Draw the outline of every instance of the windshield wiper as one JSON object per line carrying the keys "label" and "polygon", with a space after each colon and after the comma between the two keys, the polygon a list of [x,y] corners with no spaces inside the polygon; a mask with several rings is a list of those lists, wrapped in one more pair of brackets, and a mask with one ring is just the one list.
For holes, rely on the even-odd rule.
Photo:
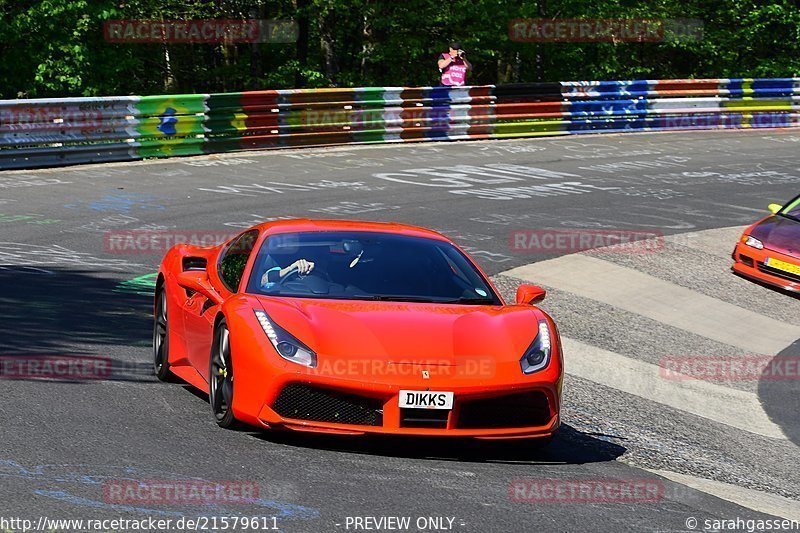
{"label": "windshield wiper", "polygon": [[789,219],[795,221],[800,222],[800,218],[796,217],[795,216],[783,213],[778,213],[778,216],[781,216]]}
{"label": "windshield wiper", "polygon": [[370,296],[369,300],[374,300],[380,302],[411,302],[434,303],[439,303],[433,300],[424,296],[417,296],[401,294],[397,295],[392,295],[377,294]]}
{"label": "windshield wiper", "polygon": [[443,302],[441,303],[450,303],[472,305],[493,305],[495,304],[494,300],[488,298],[480,297],[473,297],[471,298],[465,297],[460,298]]}
{"label": "windshield wiper", "polygon": [[412,295],[355,295],[350,297],[354,299],[378,301],[387,301],[410,302],[433,303],[441,303],[428,297],[424,297]]}
{"label": "windshield wiper", "polygon": [[361,300],[382,301],[409,302],[444,304],[461,304],[484,305],[495,305],[494,300],[487,298],[467,298],[445,299],[437,299],[429,297],[410,295],[351,295],[349,298]]}

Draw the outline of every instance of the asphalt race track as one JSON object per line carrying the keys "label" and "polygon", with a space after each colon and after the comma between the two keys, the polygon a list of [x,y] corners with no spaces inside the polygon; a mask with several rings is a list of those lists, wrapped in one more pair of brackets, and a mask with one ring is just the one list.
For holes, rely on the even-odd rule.
{"label": "asphalt race track", "polygon": [[[659,378],[658,364],[665,357],[761,356],[780,359],[800,356],[800,299],[740,279],[730,273],[730,253],[742,227],[765,215],[768,203],[785,201],[800,191],[800,133],[752,131],[578,136],[566,138],[262,152],[0,174],[0,360],[28,355],[93,356],[112,359],[113,371],[103,380],[4,379],[0,414],[0,516],[30,518],[273,516],[280,531],[364,531],[375,522],[354,528],[354,517],[410,517],[413,531],[420,517],[446,517],[442,524],[428,522],[426,531],[703,531],[705,519],[800,518],[800,387],[797,378],[691,382]],[[509,298],[522,279],[537,282],[549,290],[543,307],[555,316],[565,341],[567,374],[562,431],[546,451],[533,450],[523,442],[498,445],[453,442],[304,437],[222,430],[214,423],[206,397],[182,385],[158,383],[151,371],[152,276],[163,250],[116,249],[112,236],[129,230],[230,234],[257,222],[286,217],[349,218],[412,223],[439,229],[472,253]],[[260,487],[257,504],[180,505],[116,503],[103,495],[109,480],[246,480]],[[609,249],[584,252],[514,250],[512,231],[549,229],[635,230],[658,235],[659,247],[645,254]],[[528,501],[513,489],[519,483],[583,482],[613,485],[633,481],[660,487],[655,499]]]}

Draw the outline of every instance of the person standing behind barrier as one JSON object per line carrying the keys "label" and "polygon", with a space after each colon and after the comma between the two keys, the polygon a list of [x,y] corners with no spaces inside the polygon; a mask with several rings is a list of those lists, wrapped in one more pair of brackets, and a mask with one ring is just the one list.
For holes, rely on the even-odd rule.
{"label": "person standing behind barrier", "polygon": [[443,52],[440,56],[438,62],[438,66],[441,73],[441,85],[446,86],[461,86],[465,84],[467,72],[472,70],[472,66],[466,58],[466,55],[459,42],[450,42],[449,52]]}

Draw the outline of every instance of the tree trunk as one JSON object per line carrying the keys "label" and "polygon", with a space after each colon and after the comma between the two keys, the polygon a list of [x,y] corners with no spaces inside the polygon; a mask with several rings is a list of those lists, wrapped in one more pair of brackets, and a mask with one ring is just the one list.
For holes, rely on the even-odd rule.
{"label": "tree trunk", "polygon": [[[544,81],[544,54],[543,52],[544,48],[543,43],[540,42],[536,44],[536,77],[538,82]],[[546,0],[538,0],[538,14],[539,18],[546,18],[547,7]]]}
{"label": "tree trunk", "polygon": [[334,39],[335,15],[334,11],[330,11],[320,18],[319,28],[320,32],[320,43],[323,59],[323,67],[325,75],[333,86],[337,86],[336,79],[339,69],[338,58],[336,52]]}
{"label": "tree trunk", "polygon": [[373,66],[369,59],[375,51],[375,39],[374,30],[372,24],[372,19],[374,4],[372,0],[368,0],[364,2],[364,7],[362,37],[362,49],[360,71],[362,85],[369,85],[374,84],[373,73]]}
{"label": "tree trunk", "polygon": [[[250,48],[250,81],[248,84],[248,89],[259,89],[259,80],[263,73],[261,47],[261,43],[251,43]],[[252,7],[249,12],[250,19],[263,19],[265,6],[262,5],[257,7]]]}
{"label": "tree trunk", "polygon": [[498,55],[497,66],[497,84],[509,83],[513,79],[515,67],[515,63],[510,62],[504,54]]}
{"label": "tree trunk", "polygon": [[175,82],[173,75],[172,66],[168,46],[165,41],[163,45],[165,67],[164,72],[165,75],[164,80],[164,91],[168,93],[171,92],[174,86]]}
{"label": "tree trunk", "polygon": [[308,66],[309,36],[309,17],[308,8],[310,4],[310,0],[295,0],[296,11],[298,16],[298,38],[296,48],[296,58],[298,62],[298,69],[295,74],[295,87],[304,87],[306,84],[306,79],[302,71]]}

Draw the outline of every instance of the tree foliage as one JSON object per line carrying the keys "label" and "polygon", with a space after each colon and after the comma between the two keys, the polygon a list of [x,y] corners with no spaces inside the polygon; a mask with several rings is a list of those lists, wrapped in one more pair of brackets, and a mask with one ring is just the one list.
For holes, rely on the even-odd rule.
{"label": "tree foliage", "polygon": [[[800,73],[800,11],[795,0],[657,0],[646,2],[627,0],[541,0],[528,2],[491,0],[159,0],[0,0],[0,96],[4,98],[214,92],[296,87],[431,85],[437,83],[436,55],[445,50],[450,39],[460,40],[475,67],[469,81],[476,84],[558,80],[717,77],[789,77]],[[292,19],[299,24],[301,40],[293,43],[231,44],[111,44],[103,36],[103,22],[114,19],[182,20],[207,18],[246,19]],[[701,19],[703,26],[702,39],[655,42],[539,43],[513,42],[508,33],[510,19],[539,17],[543,14],[549,18]]]}

